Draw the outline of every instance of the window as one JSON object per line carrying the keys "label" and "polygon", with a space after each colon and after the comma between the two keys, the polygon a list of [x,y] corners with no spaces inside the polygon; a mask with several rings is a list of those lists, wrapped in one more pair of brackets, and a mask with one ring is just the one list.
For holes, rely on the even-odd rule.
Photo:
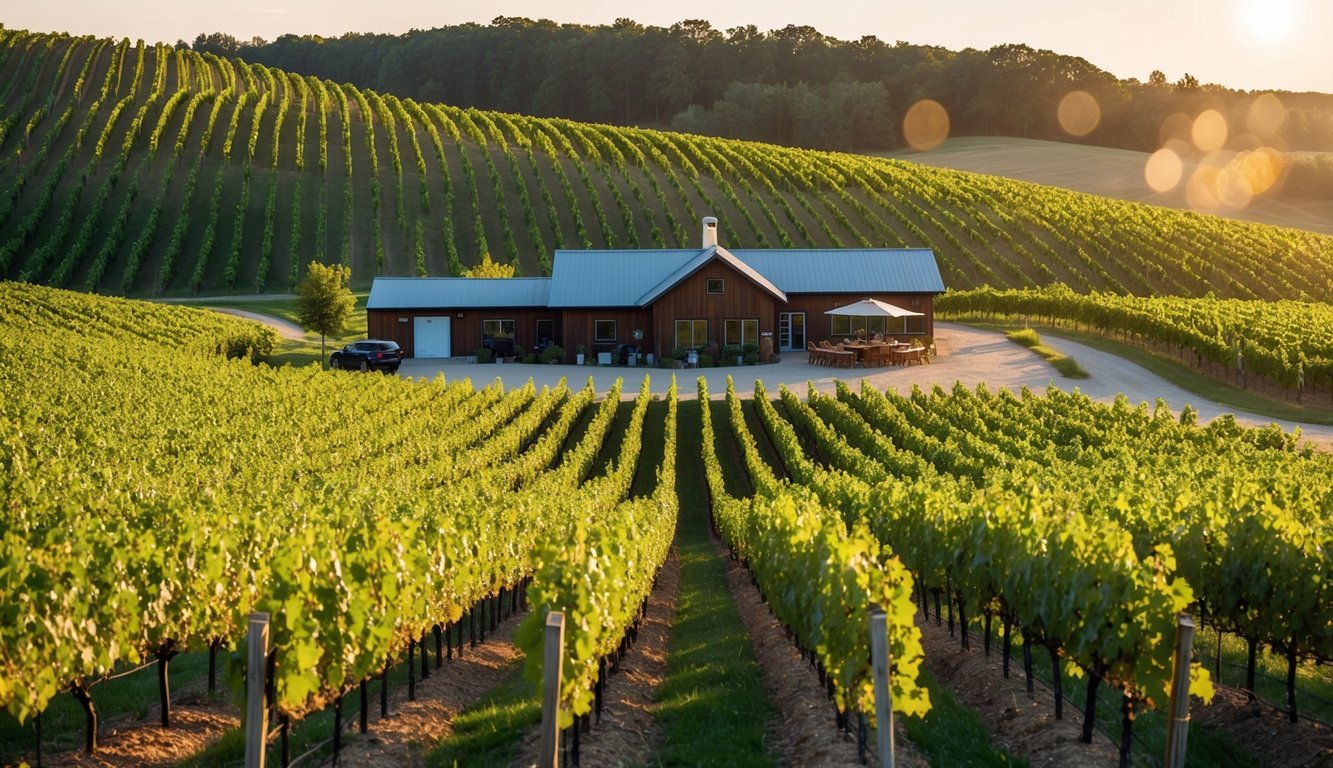
{"label": "window", "polygon": [[538,345],[543,345],[555,342],[554,325],[554,321],[549,319],[541,319],[536,321],[536,340]]}
{"label": "window", "polygon": [[758,344],[759,326],[757,319],[725,319],[724,324],[724,344],[731,345],[741,345],[749,343]]}
{"label": "window", "polygon": [[912,297],[910,304],[914,308],[919,308],[921,305],[921,297],[917,296]]}
{"label": "window", "polygon": [[511,319],[485,319],[483,322],[483,340],[513,339],[515,331],[515,321]]}
{"label": "window", "polygon": [[709,294],[724,294],[725,282],[723,278],[710,278],[706,280],[706,292]]}
{"label": "window", "polygon": [[910,316],[905,318],[905,333],[910,334],[916,334],[921,335],[925,333],[925,316]]}
{"label": "window", "polygon": [[[897,319],[891,320],[885,317],[858,317],[833,315],[831,319],[831,335],[835,337],[849,337],[858,335],[858,331],[864,331],[867,337],[871,337],[875,335],[896,332],[897,326]],[[893,322],[892,326],[887,324]]]}
{"label": "window", "polygon": [[613,343],[618,340],[617,321],[609,319],[594,320],[594,343]]}
{"label": "window", "polygon": [[692,320],[675,320],[675,346],[683,348],[699,348],[707,345],[708,327],[707,320],[701,319]]}

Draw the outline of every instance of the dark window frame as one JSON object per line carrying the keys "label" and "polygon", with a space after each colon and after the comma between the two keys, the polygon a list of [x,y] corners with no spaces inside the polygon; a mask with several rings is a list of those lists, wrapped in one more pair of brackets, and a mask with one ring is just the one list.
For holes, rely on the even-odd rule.
{"label": "dark window frame", "polygon": [[[615,319],[594,319],[593,324],[593,343],[614,343],[618,342],[618,321]],[[611,327],[611,332],[609,336],[605,334],[601,333],[601,325],[609,323]]]}
{"label": "dark window frame", "polygon": [[[506,318],[487,318],[482,320],[482,334],[483,340],[512,339],[516,339],[516,323],[514,319]],[[500,323],[500,332],[497,334],[488,331],[488,324],[493,323]],[[505,331],[505,324],[508,324],[508,332]]]}
{"label": "dark window frame", "polygon": [[[723,345],[731,344],[742,345],[749,343],[758,345],[759,341],[760,331],[758,318],[748,317],[750,318],[723,318]],[[738,340],[733,341],[729,333],[729,326],[734,323],[739,324]],[[752,338],[746,338],[746,324],[753,324],[753,331]]]}
{"label": "dark window frame", "polygon": [[[673,324],[673,341],[675,345],[687,349],[700,349],[709,345],[708,336],[709,331],[707,318],[676,318]],[[680,323],[688,323],[690,327],[690,344],[681,344]],[[699,323],[703,323],[701,335],[699,331]]]}
{"label": "dark window frame", "polygon": [[725,294],[725,278],[706,278],[706,293],[710,295],[721,295]]}

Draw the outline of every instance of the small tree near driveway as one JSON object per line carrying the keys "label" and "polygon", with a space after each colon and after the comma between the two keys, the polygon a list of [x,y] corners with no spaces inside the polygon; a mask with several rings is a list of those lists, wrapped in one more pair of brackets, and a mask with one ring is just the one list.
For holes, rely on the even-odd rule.
{"label": "small tree near driveway", "polygon": [[295,288],[298,299],[298,320],[305,330],[321,333],[321,367],[325,362],[325,338],[329,335],[336,335],[343,332],[355,306],[355,296],[349,289],[350,270],[339,264],[325,265],[312,260],[308,265],[306,275]]}

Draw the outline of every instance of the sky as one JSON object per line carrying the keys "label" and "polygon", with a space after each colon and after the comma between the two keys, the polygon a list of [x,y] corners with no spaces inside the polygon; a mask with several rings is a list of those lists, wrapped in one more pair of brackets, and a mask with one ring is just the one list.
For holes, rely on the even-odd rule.
{"label": "sky", "polygon": [[764,31],[792,24],[812,26],[828,36],[848,40],[871,34],[887,42],[938,45],[955,50],[1018,42],[1080,57],[1118,77],[1145,80],[1155,68],[1173,82],[1189,72],[1201,82],[1241,89],[1333,92],[1333,0],[1124,0],[1094,3],[1065,0],[865,0],[764,0],[644,2],[637,0],[477,0],[473,2],[408,0],[99,0],[0,0],[0,20],[6,27],[171,42],[218,30],[246,40],[256,36],[271,40],[284,33],[336,36],[348,31],[395,33],[469,22],[485,24],[498,15],[551,19],[558,22],[609,24],[618,16],[661,27],[686,19],[707,19],[718,30],[751,23]]}

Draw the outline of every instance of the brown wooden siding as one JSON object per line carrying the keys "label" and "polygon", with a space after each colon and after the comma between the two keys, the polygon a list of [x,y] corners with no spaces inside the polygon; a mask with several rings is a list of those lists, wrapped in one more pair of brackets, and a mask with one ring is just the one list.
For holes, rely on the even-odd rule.
{"label": "brown wooden siding", "polygon": [[537,342],[536,324],[539,319],[554,321],[556,342],[563,345],[559,310],[524,308],[494,308],[480,309],[460,309],[368,310],[368,337],[396,341],[405,351],[407,357],[415,357],[412,335],[415,317],[450,317],[451,352],[456,356],[466,356],[482,345],[482,321],[489,319],[506,319],[515,321],[515,347],[522,353],[530,351]]}
{"label": "brown wooden siding", "polygon": [[[826,339],[832,340],[831,329],[831,317],[824,313],[829,310],[854,303],[866,298],[873,298],[906,309],[924,313],[924,336],[933,336],[933,294],[909,294],[869,293],[865,294],[789,294],[788,306],[778,311],[806,312],[806,329],[808,340],[814,342]],[[890,334],[906,340],[914,335]],[[889,328],[893,329],[893,321],[889,320]],[[900,329],[902,321],[898,320]]]}
{"label": "brown wooden siding", "polygon": [[[599,352],[617,352],[620,344],[636,344],[642,352],[653,352],[651,311],[634,308],[594,308],[590,309],[566,309],[562,312],[561,321],[565,342],[564,347],[568,361],[573,362],[579,344],[584,345],[589,356]],[[615,342],[593,342],[595,320],[615,320],[617,324],[617,338]],[[636,340],[633,334],[636,329],[642,331],[644,339]]]}
{"label": "brown wooden siding", "polygon": [[[660,357],[670,353],[674,345],[675,320],[704,319],[708,321],[708,339],[711,345],[721,346],[723,341],[723,321],[727,319],[758,319],[761,335],[775,331],[778,310],[784,306],[776,297],[724,262],[714,261],[675,286],[652,305],[654,346],[651,350]],[[707,294],[707,280],[718,278],[724,280],[724,291],[720,294]]]}

